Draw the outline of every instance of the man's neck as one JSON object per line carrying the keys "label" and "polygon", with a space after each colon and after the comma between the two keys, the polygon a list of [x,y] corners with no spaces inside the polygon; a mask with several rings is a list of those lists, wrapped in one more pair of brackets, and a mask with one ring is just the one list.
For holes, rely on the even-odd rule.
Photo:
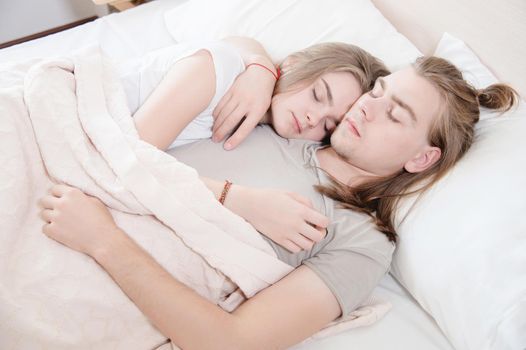
{"label": "man's neck", "polygon": [[337,154],[332,147],[326,147],[316,151],[316,155],[321,168],[336,179],[341,182],[348,185],[356,184],[363,177],[375,176],[375,175],[353,165]]}

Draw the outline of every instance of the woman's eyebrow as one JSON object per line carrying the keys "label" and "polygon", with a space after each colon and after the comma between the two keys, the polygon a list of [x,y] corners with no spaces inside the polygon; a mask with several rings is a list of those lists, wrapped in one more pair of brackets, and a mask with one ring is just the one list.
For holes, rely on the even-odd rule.
{"label": "woman's eyebrow", "polygon": [[325,80],[326,79],[321,78],[326,88],[327,92],[328,99],[330,107],[331,106],[333,106],[333,99],[332,95],[331,90],[328,84]]}

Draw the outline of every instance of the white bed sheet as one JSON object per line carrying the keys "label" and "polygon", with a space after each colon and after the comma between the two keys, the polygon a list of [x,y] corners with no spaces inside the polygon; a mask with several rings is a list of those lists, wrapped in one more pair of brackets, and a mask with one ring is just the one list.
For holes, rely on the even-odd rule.
{"label": "white bed sheet", "polygon": [[[157,0],[124,12],[109,15],[94,21],[69,30],[0,50],[0,68],[5,64],[41,57],[59,56],[70,53],[87,45],[98,42],[103,50],[116,61],[124,63],[154,49],[175,43],[165,28],[163,14],[166,9],[176,6],[186,0]],[[324,339],[314,341],[293,347],[297,350],[324,349],[372,349],[376,350],[409,349],[443,350],[454,349],[433,320],[391,275],[387,275],[374,292],[393,304],[393,308],[383,319],[371,326],[355,329]]]}
{"label": "white bed sheet", "polygon": [[293,350],[312,350],[316,349],[339,350],[347,349],[388,350],[417,350],[450,350],[454,349],[435,322],[418,304],[402,286],[388,273],[382,280],[374,292],[378,296],[390,301],[393,307],[383,319],[370,326],[358,328],[324,339],[294,347]]}
{"label": "white bed sheet", "polygon": [[159,0],[139,6],[124,12],[112,14],[68,30],[0,50],[0,64],[42,57],[52,57],[67,54],[92,43],[99,43],[104,51],[117,61],[124,61],[141,56],[147,52],[170,44],[175,42],[165,28],[163,14],[166,9],[175,7],[186,0]]}

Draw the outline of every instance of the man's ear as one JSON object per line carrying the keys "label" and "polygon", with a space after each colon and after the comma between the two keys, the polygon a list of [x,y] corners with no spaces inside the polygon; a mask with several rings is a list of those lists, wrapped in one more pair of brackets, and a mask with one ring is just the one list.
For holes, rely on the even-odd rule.
{"label": "man's ear", "polygon": [[440,159],[441,155],[441,151],[439,147],[426,146],[425,149],[420,152],[412,159],[407,162],[404,166],[405,170],[411,173],[416,173],[424,171],[430,167]]}

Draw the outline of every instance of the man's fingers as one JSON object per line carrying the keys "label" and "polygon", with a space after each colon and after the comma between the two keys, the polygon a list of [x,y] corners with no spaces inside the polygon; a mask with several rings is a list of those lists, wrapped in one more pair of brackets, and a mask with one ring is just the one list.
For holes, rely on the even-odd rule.
{"label": "man's fingers", "polygon": [[61,197],[69,191],[75,188],[73,187],[62,184],[56,184],[52,186],[50,190],[50,193],[56,197]]}
{"label": "man's fingers", "polygon": [[45,224],[44,224],[42,228],[42,232],[47,236],[50,236],[52,227],[52,224],[48,223],[47,223]]}
{"label": "man's fingers", "polygon": [[45,209],[40,212],[40,216],[46,223],[50,223],[53,221],[54,215],[54,214],[53,210],[49,209]]}
{"label": "man's fingers", "polygon": [[231,150],[238,146],[253,130],[259,122],[257,119],[247,117],[241,124],[232,136],[228,138],[225,144],[225,150]]}
{"label": "man's fingers", "polygon": [[57,197],[50,195],[46,195],[40,199],[38,203],[42,208],[47,209],[51,209],[55,208],[59,200]]}

